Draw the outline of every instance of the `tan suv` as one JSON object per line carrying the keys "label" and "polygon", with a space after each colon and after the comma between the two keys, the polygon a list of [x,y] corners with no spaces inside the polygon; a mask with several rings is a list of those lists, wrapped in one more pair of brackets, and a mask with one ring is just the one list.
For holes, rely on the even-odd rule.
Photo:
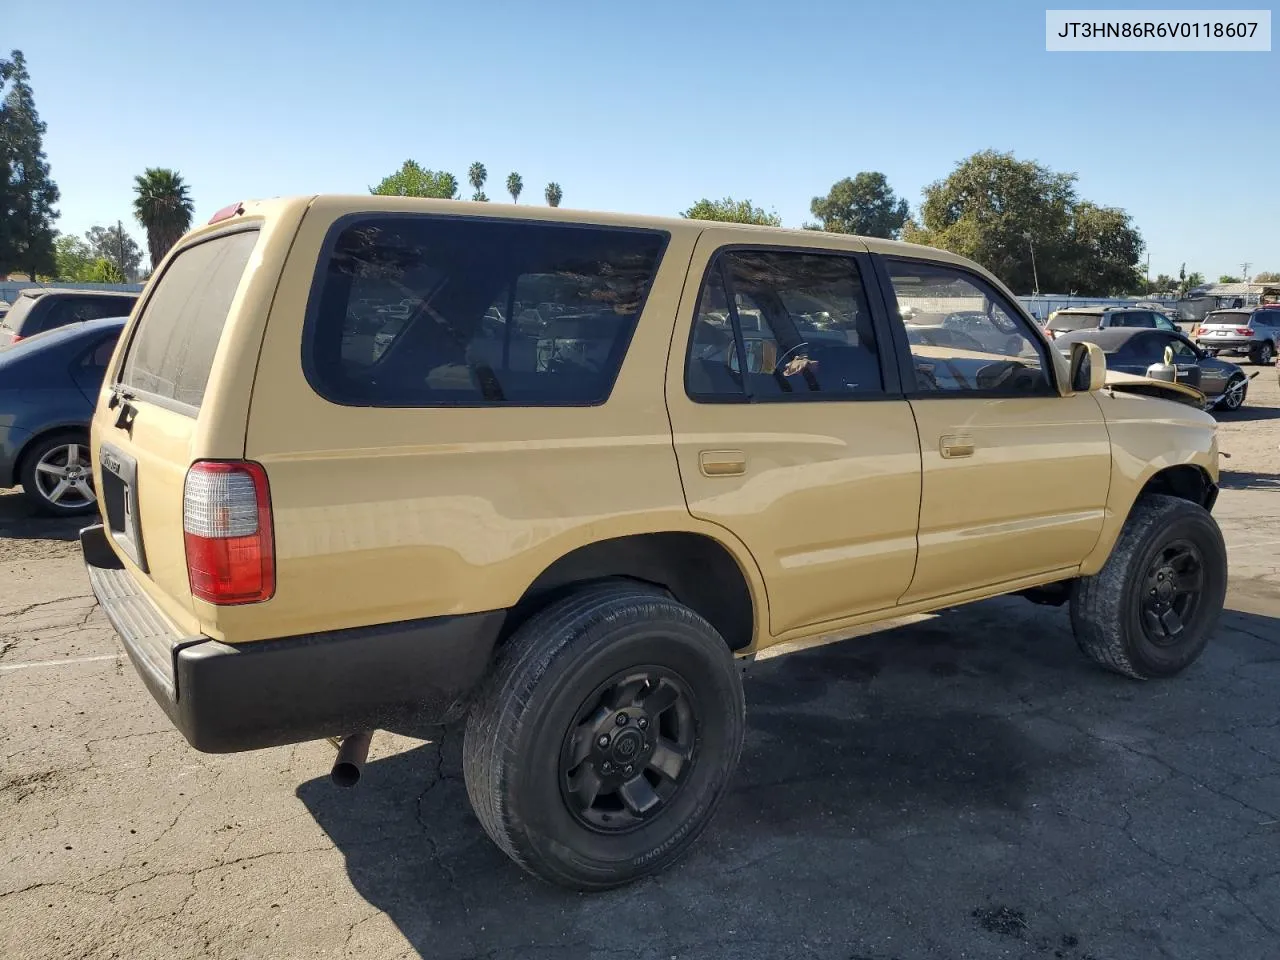
{"label": "tan suv", "polygon": [[[190,743],[202,751],[237,751],[326,737],[342,738],[335,778],[355,779],[374,728],[407,731],[465,716],[465,783],[480,823],[502,850],[535,875],[585,890],[613,886],[666,867],[692,845],[724,794],[744,740],[744,698],[737,662],[768,646],[1011,592],[1068,606],[1081,649],[1098,663],[1135,678],[1172,676],[1200,655],[1223,604],[1227,572],[1222,536],[1210,514],[1219,475],[1214,423],[1187,389],[1130,376],[1104,387],[1104,357],[1087,343],[1060,357],[1003,286],[975,264],[941,251],[853,236],[526,207],[366,196],[300,198],[235,206],[180,241],[151,280],[109,367],[92,427],[93,464],[103,522],[81,534],[92,586],[146,685]],[[902,315],[965,314],[965,341],[911,342]]]}

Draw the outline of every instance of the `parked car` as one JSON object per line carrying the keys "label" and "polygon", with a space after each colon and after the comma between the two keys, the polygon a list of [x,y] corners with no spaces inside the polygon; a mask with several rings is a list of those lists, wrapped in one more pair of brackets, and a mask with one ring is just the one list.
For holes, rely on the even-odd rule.
{"label": "parked car", "polygon": [[1215,356],[1220,353],[1247,354],[1254,364],[1269,365],[1276,355],[1280,339],[1280,305],[1267,305],[1248,309],[1214,311],[1206,316],[1196,333],[1196,343],[1204,350]]}
{"label": "parked car", "polygon": [[1108,329],[1076,331],[1061,335],[1054,343],[1066,353],[1074,342],[1087,341],[1098,344],[1106,355],[1108,369],[1143,376],[1151,365],[1163,362],[1166,348],[1172,348],[1174,365],[1179,380],[1197,388],[1204,394],[1211,408],[1235,411],[1245,403],[1250,378],[1240,366],[1212,356],[1200,349],[1184,333],[1138,328],[1112,328]]}
{"label": "parked car", "polygon": [[126,318],[121,317],[85,321],[64,326],[0,348],[0,487],[19,486],[32,505],[45,514],[63,516],[92,513],[96,508],[89,454],[89,426],[105,370]]}
{"label": "parked car", "polygon": [[[493,842],[532,874],[579,889],[607,889],[668,867],[698,839],[724,795],[743,746],[746,715],[738,660],[772,645],[1014,591],[1069,606],[1078,646],[1100,666],[1137,678],[1171,677],[1198,658],[1213,632],[1226,591],[1226,549],[1212,514],[1220,471],[1215,426],[1197,390],[1108,371],[1099,346],[1077,342],[1064,360],[992,273],[951,253],[875,238],[540,208],[506,212],[491,204],[369,196],[291,198],[239,205],[179,241],[159,266],[108,369],[90,434],[103,522],[80,535],[90,584],[152,696],[197,750],[227,752],[339,737],[335,780],[356,781],[373,731],[466,717],[462,764],[471,806]],[[416,293],[408,318],[387,317],[387,340],[378,352],[347,337],[370,313],[348,309],[374,285]],[[530,287],[572,325],[571,349],[555,349],[559,321],[496,332],[483,318]],[[985,317],[964,346],[910,342],[902,315],[913,307]],[[809,340],[797,321],[817,303],[843,323],[839,339]],[[997,353],[982,345],[993,332],[1019,337],[1019,350]]]}
{"label": "parked car", "polygon": [[126,292],[71,290],[47,288],[23,289],[0,322],[0,343],[17,341],[65,325],[94,319],[125,316],[130,313],[138,298],[138,294]]}
{"label": "parked car", "polygon": [[1091,329],[1105,329],[1113,327],[1133,327],[1164,330],[1172,332],[1180,331],[1178,324],[1166,314],[1153,308],[1069,307],[1052,312],[1044,328],[1051,340],[1071,331]]}

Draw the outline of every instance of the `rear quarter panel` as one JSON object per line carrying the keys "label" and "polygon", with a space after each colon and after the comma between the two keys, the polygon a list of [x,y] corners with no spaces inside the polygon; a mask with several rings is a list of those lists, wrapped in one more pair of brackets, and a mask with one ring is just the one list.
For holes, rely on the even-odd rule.
{"label": "rear quarter panel", "polygon": [[[264,338],[249,418],[245,456],[264,464],[270,481],[276,538],[277,590],[274,598],[253,608],[225,608],[217,614],[226,639],[236,641],[510,607],[545,568],[580,545],[632,533],[713,530],[689,515],[676,467],[664,394],[664,376],[675,316],[698,226],[674,229],[612,393],[600,407],[367,408],[338,405],[319,396],[305,378],[301,361],[304,318],[326,232],[338,217],[361,212],[454,212],[459,207],[413,200],[320,198],[304,218],[283,275]],[[744,547],[718,536],[734,554],[762,605],[763,587]],[[503,214],[537,219],[537,208],[511,208]],[[594,216],[584,222],[609,223]]]}

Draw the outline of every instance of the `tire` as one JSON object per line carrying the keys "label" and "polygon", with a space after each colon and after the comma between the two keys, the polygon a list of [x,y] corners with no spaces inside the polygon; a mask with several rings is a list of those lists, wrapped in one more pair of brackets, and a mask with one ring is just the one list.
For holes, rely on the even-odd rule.
{"label": "tire", "polygon": [[1266,341],[1251,352],[1250,357],[1251,361],[1257,365],[1270,365],[1274,356],[1274,347],[1271,341]]}
{"label": "tire", "polygon": [[78,432],[66,431],[39,438],[24,452],[19,474],[24,494],[34,508],[45,515],[65,517],[83,515],[96,511],[97,503],[93,493],[93,480],[87,435]]}
{"label": "tire", "polygon": [[[549,882],[580,890],[610,889],[663,870],[687,852],[711,820],[740,757],[745,727],[745,708],[739,670],[723,638],[704,619],[654,587],[619,581],[584,588],[545,608],[520,627],[507,643],[469,715],[463,743],[463,766],[468,795],[480,824],[498,847],[525,870]],[[649,744],[689,744],[676,780],[659,776],[654,768],[643,767],[637,777],[650,784],[650,793],[666,792],[657,806],[637,815],[623,800],[623,793],[602,788],[595,806],[584,808],[574,791],[617,758],[635,756],[637,737]],[[657,679],[639,691],[641,705],[676,688],[688,696],[642,727],[643,710],[631,707],[633,719],[623,726],[611,706],[591,709],[604,690],[621,702],[639,675]],[[574,768],[573,750],[580,744],[590,748],[590,757]],[[626,776],[615,766],[612,783]],[[608,750],[597,749],[612,735]]]}
{"label": "tire", "polygon": [[[1135,505],[1105,566],[1097,575],[1077,579],[1072,591],[1069,614],[1077,643],[1084,654],[1103,667],[1137,680],[1174,676],[1195,661],[1203,651],[1222,611],[1227,585],[1227,554],[1221,531],[1210,513],[1196,504],[1170,496],[1152,495],[1141,498]],[[1169,591],[1167,571],[1157,580],[1156,560],[1188,545],[1198,554],[1202,585],[1194,606],[1178,609],[1179,599],[1173,599],[1173,611],[1182,628],[1173,637],[1161,636],[1169,626],[1152,620],[1145,603],[1151,590]],[[1174,578],[1189,576],[1186,566]]]}
{"label": "tire", "polygon": [[1223,392],[1219,402],[1223,410],[1234,412],[1244,405],[1247,396],[1248,380],[1245,376],[1238,374],[1229,380]]}

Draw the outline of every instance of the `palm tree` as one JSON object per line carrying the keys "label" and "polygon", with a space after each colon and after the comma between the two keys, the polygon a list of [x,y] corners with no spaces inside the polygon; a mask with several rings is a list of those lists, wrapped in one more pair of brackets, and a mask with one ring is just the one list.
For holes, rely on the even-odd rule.
{"label": "palm tree", "polygon": [[521,176],[515,172],[511,172],[507,178],[506,183],[507,189],[511,196],[514,203],[518,203],[518,198],[523,188],[523,182]]}
{"label": "palm tree", "polygon": [[177,171],[164,168],[147,168],[144,174],[136,177],[134,209],[136,218],[146,231],[148,247],[153,270],[191,226],[194,206],[190,196],[190,190]]}
{"label": "palm tree", "polygon": [[468,173],[468,179],[475,192],[472,199],[478,201],[487,201],[487,197],[484,193],[482,189],[487,178],[487,170],[483,163],[477,162],[471,163]]}
{"label": "palm tree", "polygon": [[555,182],[550,182],[545,189],[545,198],[548,205],[552,207],[558,207],[561,202],[563,194],[560,185]]}

